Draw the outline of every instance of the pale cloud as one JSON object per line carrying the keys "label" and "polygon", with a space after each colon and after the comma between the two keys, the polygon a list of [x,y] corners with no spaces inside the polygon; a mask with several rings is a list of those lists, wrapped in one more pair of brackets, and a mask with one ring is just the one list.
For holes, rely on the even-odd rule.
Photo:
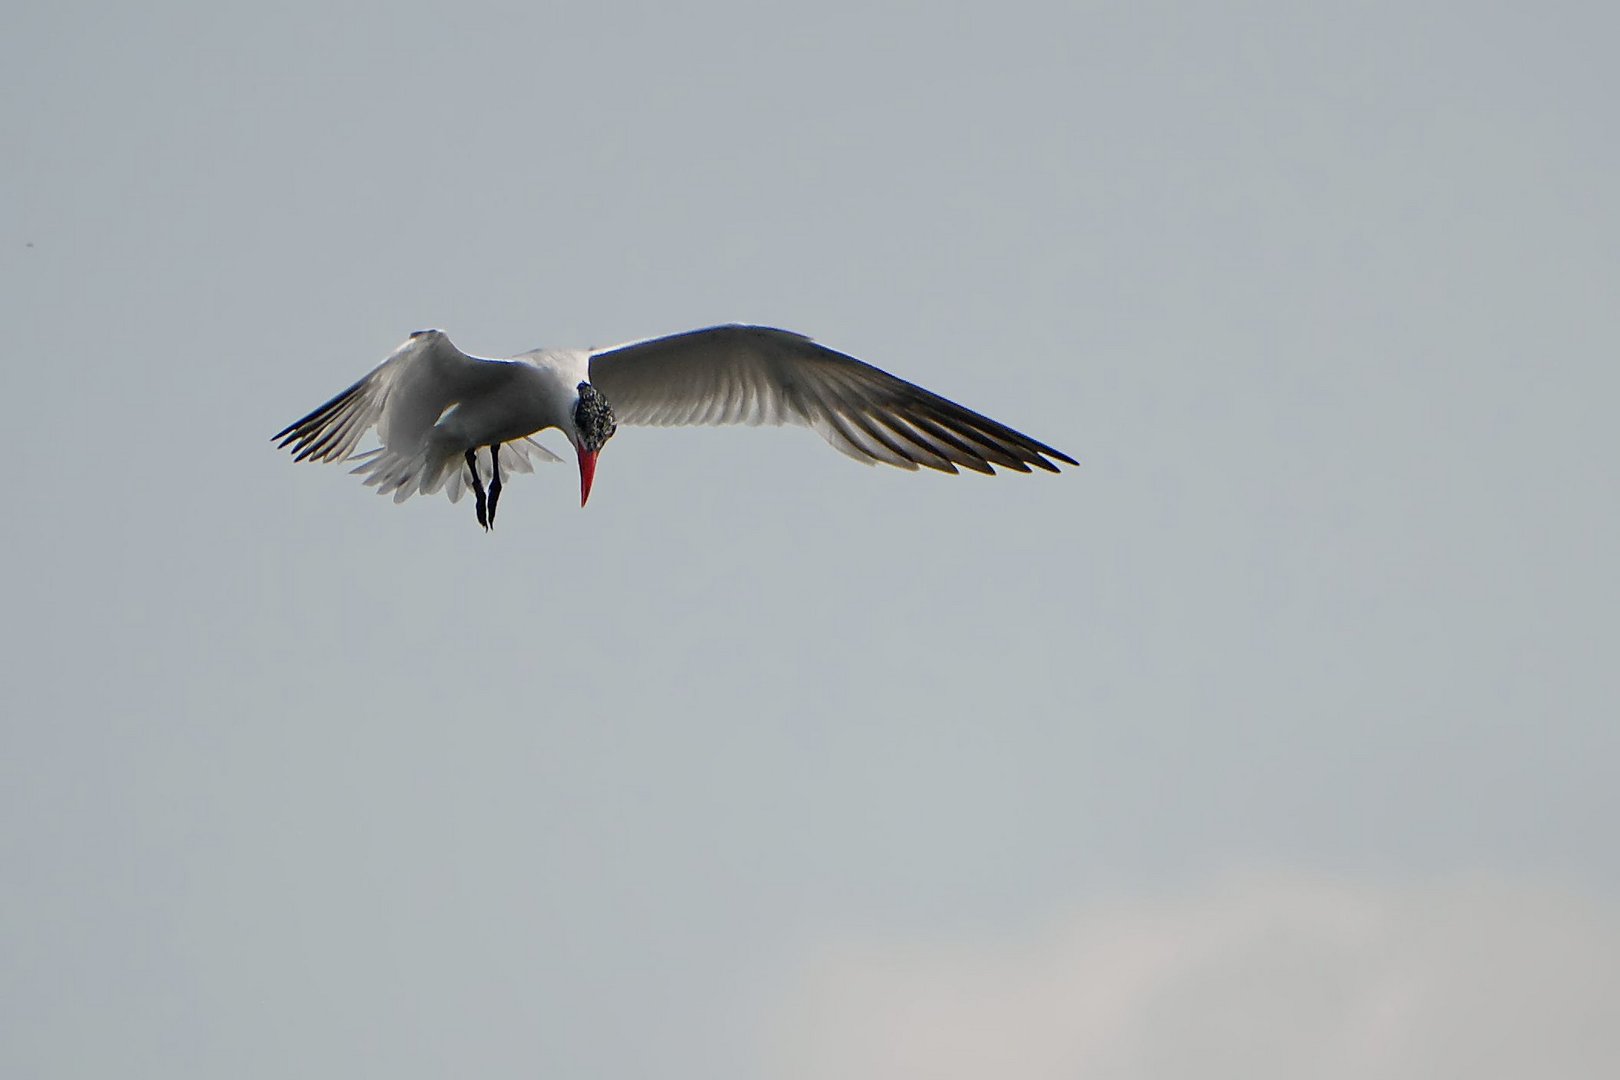
{"label": "pale cloud", "polygon": [[848,942],[827,947],[810,963],[782,1009],[773,1073],[808,1080],[1107,1077],[1112,1078],[1288,1078],[1585,1077],[1620,1074],[1620,909],[1604,901],[1553,888],[1478,881],[1398,885],[1331,882],[1272,875],[1245,879],[1195,895],[1083,907],[1020,937],[989,941]]}

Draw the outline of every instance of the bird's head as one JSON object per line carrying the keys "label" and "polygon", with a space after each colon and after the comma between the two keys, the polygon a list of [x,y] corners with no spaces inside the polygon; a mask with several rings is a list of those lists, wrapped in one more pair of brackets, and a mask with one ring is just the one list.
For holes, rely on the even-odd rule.
{"label": "bird's head", "polygon": [[581,506],[587,502],[593,481],[598,453],[616,431],[616,421],[610,404],[590,382],[581,381],[578,386],[578,398],[573,411],[573,437],[578,457],[581,481]]}

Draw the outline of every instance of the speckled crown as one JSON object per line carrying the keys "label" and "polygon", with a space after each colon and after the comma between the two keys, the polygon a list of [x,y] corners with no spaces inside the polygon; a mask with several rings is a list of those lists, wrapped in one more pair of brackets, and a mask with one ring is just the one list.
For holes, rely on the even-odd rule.
{"label": "speckled crown", "polygon": [[574,421],[584,449],[593,452],[599,451],[616,430],[616,422],[611,405],[590,382],[581,382],[578,387],[579,399],[574,410]]}

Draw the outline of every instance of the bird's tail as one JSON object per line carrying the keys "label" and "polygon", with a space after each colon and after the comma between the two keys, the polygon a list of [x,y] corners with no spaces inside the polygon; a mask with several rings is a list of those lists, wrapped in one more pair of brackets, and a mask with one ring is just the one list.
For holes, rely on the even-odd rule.
{"label": "bird's tail", "polygon": [[[415,453],[399,453],[380,447],[349,457],[356,464],[351,473],[365,477],[364,484],[377,488],[378,494],[391,494],[397,504],[416,494],[431,495],[444,490],[451,502],[458,502],[471,484],[464,451],[437,445],[430,444]],[[554,462],[563,460],[530,437],[501,444],[498,455],[502,481],[514,473],[533,473],[533,461]],[[489,453],[481,447],[475,454],[480,481],[487,487],[492,477]]]}

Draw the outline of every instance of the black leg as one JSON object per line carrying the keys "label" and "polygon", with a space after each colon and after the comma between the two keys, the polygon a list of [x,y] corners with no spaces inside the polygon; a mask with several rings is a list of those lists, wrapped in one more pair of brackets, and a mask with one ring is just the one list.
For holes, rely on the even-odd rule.
{"label": "black leg", "polygon": [[486,495],[484,487],[478,473],[475,449],[468,449],[465,455],[465,459],[470,472],[476,501],[475,508],[478,523],[487,530],[489,526],[488,519],[486,515]]}
{"label": "black leg", "polygon": [[490,529],[494,526],[497,505],[502,486],[499,470],[499,444],[489,446],[492,469],[492,479],[489,487],[488,498],[488,521]]}

